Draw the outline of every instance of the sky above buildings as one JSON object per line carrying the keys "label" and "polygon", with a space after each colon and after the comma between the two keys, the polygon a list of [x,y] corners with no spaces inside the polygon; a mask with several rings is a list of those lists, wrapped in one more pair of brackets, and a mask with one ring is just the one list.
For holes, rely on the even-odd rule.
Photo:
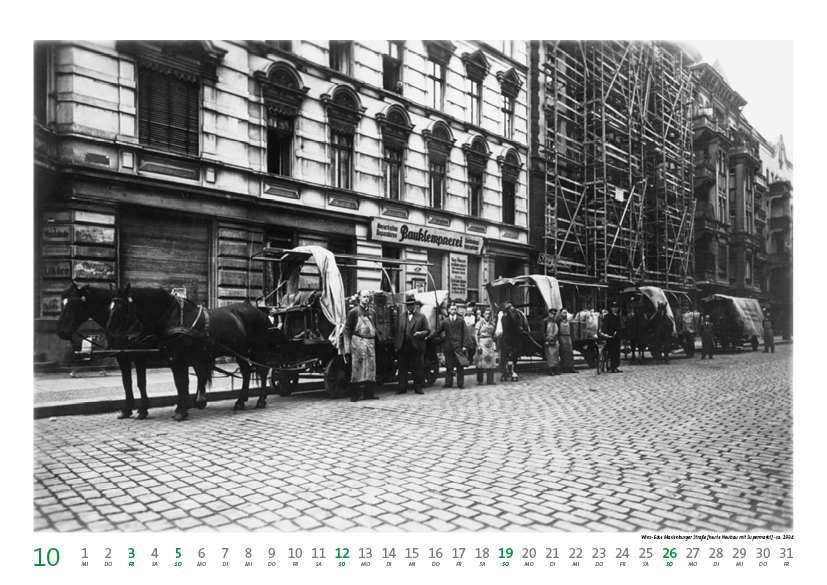
{"label": "sky above buildings", "polygon": [[793,125],[793,41],[727,41],[687,40],[702,53],[702,61],[714,64],[718,59],[731,88],[740,94],[747,102],[742,111],[749,123],[767,140],[773,142],[783,135],[788,157],[795,164]]}

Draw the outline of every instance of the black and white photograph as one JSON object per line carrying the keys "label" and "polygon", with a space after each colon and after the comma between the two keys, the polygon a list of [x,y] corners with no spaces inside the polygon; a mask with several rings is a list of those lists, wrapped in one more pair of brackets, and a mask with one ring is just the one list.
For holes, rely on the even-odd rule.
{"label": "black and white photograph", "polygon": [[[242,577],[245,566],[267,579],[321,579],[321,571],[383,572],[383,579],[483,578],[543,580],[601,570],[608,580],[624,567],[766,571],[777,581],[796,560],[794,530],[812,511],[794,506],[793,361],[796,310],[815,320],[821,306],[794,307],[794,228],[793,41],[589,40],[37,40],[19,49],[33,51],[34,138],[32,287],[33,325],[32,529],[37,564],[83,578],[87,569],[197,578],[208,569]],[[819,393],[814,384],[796,378],[796,389]]]}

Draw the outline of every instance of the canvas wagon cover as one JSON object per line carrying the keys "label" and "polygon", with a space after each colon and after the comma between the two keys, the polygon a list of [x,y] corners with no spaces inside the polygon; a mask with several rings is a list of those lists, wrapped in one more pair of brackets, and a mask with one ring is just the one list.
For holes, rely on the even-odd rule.
{"label": "canvas wagon cover", "polygon": [[672,323],[673,335],[676,335],[675,319],[670,305],[663,290],[657,287],[651,286],[641,286],[636,289],[650,300],[655,308],[661,303],[665,303],[666,307],[666,312]]}
{"label": "canvas wagon cover", "polygon": [[547,312],[549,308],[562,308],[562,302],[559,290],[559,285],[557,281],[554,277],[543,275],[525,275],[511,278],[502,278],[489,283],[487,286],[490,300],[498,305],[508,298],[507,291],[516,286],[533,285],[538,291],[543,299],[545,305],[544,312]]}
{"label": "canvas wagon cover", "polygon": [[326,249],[318,246],[303,246],[294,248],[293,252],[300,253],[295,259],[285,263],[282,275],[286,279],[285,288],[285,294],[293,294],[299,292],[300,266],[310,259],[302,254],[310,254],[319,271],[321,279],[321,293],[320,306],[325,317],[335,327],[328,340],[342,353],[344,349],[344,345],[341,341],[345,321],[347,314],[342,278],[333,253]]}
{"label": "canvas wagon cover", "polygon": [[714,301],[724,301],[730,304],[734,308],[738,315],[737,319],[743,326],[743,336],[750,338],[754,336],[763,338],[763,328],[762,323],[764,319],[763,312],[759,302],[755,299],[733,297],[719,294],[715,294],[702,300],[705,302]]}

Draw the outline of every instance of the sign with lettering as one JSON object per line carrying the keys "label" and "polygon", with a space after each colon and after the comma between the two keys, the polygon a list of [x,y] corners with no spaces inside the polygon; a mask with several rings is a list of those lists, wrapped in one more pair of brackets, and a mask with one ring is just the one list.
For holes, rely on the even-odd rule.
{"label": "sign with lettering", "polygon": [[46,243],[69,242],[71,237],[72,230],[72,226],[55,224],[56,225],[48,225],[43,228],[43,241]]}
{"label": "sign with lettering", "polygon": [[91,260],[76,260],[74,263],[74,273],[73,278],[104,280],[114,280],[115,274],[115,262]]}
{"label": "sign with lettering", "polygon": [[47,278],[71,278],[71,265],[70,261],[67,260],[63,261],[43,261],[43,276]]}
{"label": "sign with lettering", "polygon": [[94,226],[76,225],[74,241],[78,243],[111,244],[115,244],[115,228],[107,228]]}
{"label": "sign with lettering", "polygon": [[554,257],[552,254],[540,253],[538,259],[538,264],[549,267],[554,267]]}
{"label": "sign with lettering", "polygon": [[449,254],[449,290],[451,298],[456,299],[467,299],[467,278],[468,258],[466,255],[454,254]]}
{"label": "sign with lettering", "polygon": [[414,224],[389,220],[374,218],[371,223],[371,240],[430,248],[450,252],[459,252],[467,254],[480,254],[484,243],[484,238],[437,228],[425,227]]}

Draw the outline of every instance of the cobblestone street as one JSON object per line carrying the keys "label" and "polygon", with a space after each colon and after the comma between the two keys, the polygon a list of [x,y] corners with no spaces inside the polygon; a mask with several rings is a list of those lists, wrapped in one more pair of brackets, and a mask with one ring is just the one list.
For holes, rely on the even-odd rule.
{"label": "cobblestone street", "polygon": [[77,531],[193,530],[446,531],[514,530],[561,531],[790,531],[792,524],[792,345],[784,344],[773,355],[750,351],[718,356],[713,361],[678,357],[669,365],[621,366],[622,375],[596,375],[594,369],[554,378],[532,373],[521,374],[521,382],[478,387],[471,377],[464,389],[441,389],[442,379],[423,395],[394,395],[395,384],[383,387],[376,402],[331,401],[318,392],[269,398],[267,409],[232,413],[232,401],[211,403],[182,424],[171,421],[172,408],[154,409],[147,421],[118,420],[111,414],[35,420],[34,523],[36,530]]}

